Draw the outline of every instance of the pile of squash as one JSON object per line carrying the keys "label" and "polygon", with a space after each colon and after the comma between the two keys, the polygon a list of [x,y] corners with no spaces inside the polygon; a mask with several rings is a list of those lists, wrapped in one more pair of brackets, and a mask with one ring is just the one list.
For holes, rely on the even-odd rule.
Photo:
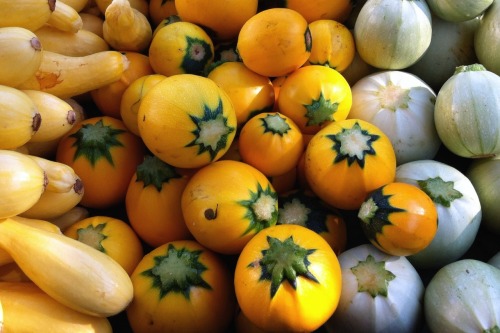
{"label": "pile of squash", "polygon": [[500,204],[500,0],[451,1],[437,0],[303,0],[283,1],[261,0],[0,0],[0,331],[9,332],[128,332],[500,332]]}

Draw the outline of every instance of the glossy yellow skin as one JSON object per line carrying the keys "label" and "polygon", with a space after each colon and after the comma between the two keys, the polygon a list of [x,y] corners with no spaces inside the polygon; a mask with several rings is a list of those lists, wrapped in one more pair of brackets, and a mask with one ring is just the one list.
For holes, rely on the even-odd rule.
{"label": "glossy yellow skin", "polygon": [[242,125],[251,117],[255,114],[266,111],[270,111],[274,105],[274,91],[273,86],[269,78],[258,74],[252,71],[241,62],[235,62],[231,61],[222,63],[210,71],[207,77],[215,82],[228,94],[232,101],[236,112],[238,126]]}
{"label": "glossy yellow skin", "polygon": [[[140,239],[128,223],[119,219],[100,215],[86,218],[73,224],[64,230],[64,234],[69,237],[85,243],[95,248],[94,245],[99,245],[103,248],[96,248],[100,251],[105,253],[118,262],[130,276],[143,256],[143,248]],[[92,228],[98,227],[100,225],[105,225],[101,231],[95,231],[103,236],[102,241],[96,244],[94,238],[86,238],[81,235],[81,229]]]}
{"label": "glossy yellow skin", "polygon": [[[278,98],[278,107],[281,113],[289,117],[294,121],[304,134],[313,134],[317,132],[324,126],[332,122],[346,119],[352,104],[352,95],[350,87],[346,80],[340,73],[333,69],[325,66],[315,65],[301,67],[287,77],[281,86]],[[328,104],[338,104],[336,108],[327,115],[322,116],[321,118],[315,119],[308,115],[308,111],[307,107],[311,107],[321,100],[321,95]],[[313,117],[320,111],[314,110]]]}
{"label": "glossy yellow skin", "polygon": [[[162,245],[154,249],[143,257],[131,277],[134,288],[134,297],[132,302],[126,310],[128,320],[134,332],[139,333],[205,332],[216,333],[226,331],[234,316],[236,308],[236,302],[231,277],[231,273],[221,257],[193,240],[179,240]],[[155,267],[155,257],[166,255],[168,245],[172,245],[178,250],[184,248],[189,251],[201,251],[198,261],[207,268],[200,276],[212,289],[203,288],[196,286],[192,286],[189,294],[190,298],[186,299],[181,292],[170,292],[160,299],[159,288],[152,285],[152,278],[141,273]]]}
{"label": "glossy yellow skin", "polygon": [[172,178],[166,182],[162,182],[162,187],[160,191],[152,184],[145,186],[144,182],[137,179],[137,172],[132,178],[128,187],[125,199],[125,206],[129,223],[141,239],[150,245],[156,247],[171,241],[185,239],[191,239],[192,237],[184,221],[181,206],[181,196],[183,191],[187,184],[189,177],[184,175],[179,178]]}
{"label": "glossy yellow skin", "polygon": [[49,332],[99,333],[112,333],[113,330],[108,318],[89,315],[81,313],[66,306],[55,300],[32,282],[28,280],[20,282],[0,282],[0,296],[3,313],[2,327],[4,332],[34,332],[39,331],[42,326],[44,331]]}
{"label": "glossy yellow skin", "polygon": [[[190,74],[169,76],[152,87],[142,100],[138,113],[138,126],[140,135],[146,145],[152,153],[170,165],[180,168],[198,168],[217,160],[226,152],[235,136],[237,123],[235,111],[229,96],[213,81],[201,76]],[[202,119],[207,111],[206,107],[212,112],[219,112],[223,117],[215,119],[218,126],[212,127],[208,124],[207,132],[193,133],[199,130],[192,117]],[[215,146],[218,141],[226,141],[220,146]],[[200,137],[201,133],[205,135],[207,141]],[[226,140],[219,140],[222,136],[226,136]],[[202,150],[203,146],[212,150]],[[224,119],[225,124],[221,125]]]}
{"label": "glossy yellow skin", "polygon": [[211,30],[214,40],[223,41],[231,40],[237,37],[240,30],[245,22],[257,13],[258,5],[258,0],[247,0],[243,1],[239,0],[213,1],[197,0],[175,0],[175,7],[179,16],[185,21],[194,23],[201,26],[207,27],[210,32]]}
{"label": "glossy yellow skin", "polygon": [[19,152],[8,150],[0,150],[0,219],[15,216],[24,212],[36,204],[45,190],[47,185],[48,179],[43,169],[32,159],[27,155]]}
{"label": "glossy yellow skin", "polygon": [[304,64],[308,59],[310,52],[311,39],[307,21],[296,11],[286,8],[271,8],[260,12],[248,19],[240,30],[237,41],[237,50],[244,64],[249,68],[259,74],[264,76],[275,77],[285,75],[295,70]]}
{"label": "glossy yellow skin", "polygon": [[[354,119],[349,119],[331,123],[314,135],[305,152],[304,171],[307,182],[314,193],[327,203],[336,208],[349,210],[358,209],[369,193],[379,187],[393,181],[395,177],[396,163],[395,153],[389,138],[377,127],[365,121]],[[364,168],[356,161],[350,164],[347,159],[343,159],[336,163],[333,161],[340,156],[334,147],[334,141],[327,136],[336,136],[344,131],[348,132],[358,127],[367,132],[359,138],[366,140],[368,135],[375,135],[379,138],[372,142],[371,147],[374,153],[365,153],[364,158]],[[346,142],[356,142],[347,138]],[[349,148],[344,144],[342,149]]]}
{"label": "glossy yellow skin", "polygon": [[137,118],[138,116],[138,112],[142,99],[152,86],[164,79],[166,76],[159,74],[150,74],[148,75],[144,75],[132,81],[122,94],[120,102],[120,116],[126,127],[133,133],[138,136],[140,135],[139,131]]}
{"label": "glossy yellow skin", "polygon": [[[214,48],[213,41],[205,31],[199,26],[190,22],[181,21],[166,25],[156,30],[148,49],[148,53],[152,68],[157,74],[161,74],[167,76],[186,73],[197,74],[201,74],[212,61],[214,56]],[[189,44],[187,38],[195,39],[207,46],[207,50],[197,46],[194,50],[190,50]],[[199,60],[197,67],[184,66],[182,61],[186,57]],[[204,59],[205,55],[208,58]]]}
{"label": "glossy yellow skin", "polygon": [[[435,205],[431,198],[423,191],[418,187],[410,184],[397,182],[391,182],[381,188],[382,194],[389,197],[388,202],[391,208],[401,209],[404,211],[390,213],[386,219],[385,216],[386,210],[382,208],[375,213],[375,217],[380,217],[387,225],[383,227],[381,231],[376,233],[375,238],[368,236],[371,243],[382,251],[395,256],[406,256],[416,254],[428,246],[434,237],[437,231],[437,210]],[[361,222],[364,229],[368,226]],[[376,199],[374,203],[379,204]],[[373,198],[372,194],[369,198]]]}
{"label": "glossy yellow skin", "polygon": [[21,90],[8,86],[0,85],[0,149],[15,149],[20,147],[29,142],[41,125],[42,116],[34,100]]}
{"label": "glossy yellow skin", "polygon": [[[248,241],[257,233],[258,229],[252,228],[248,230],[253,220],[246,216],[249,210],[238,202],[251,199],[251,193],[258,193],[258,185],[264,190],[268,189],[274,194],[274,190],[268,178],[257,169],[243,162],[228,160],[221,160],[210,164],[200,169],[192,176],[183,192],[181,201],[183,215],[187,226],[196,240],[206,247],[217,252],[227,254],[236,254],[240,252]],[[278,212],[277,198],[270,208],[270,213]]]}
{"label": "glossy yellow skin", "polygon": [[[276,332],[311,332],[322,326],[335,310],[339,300],[341,289],[341,274],[340,265],[334,252],[325,240],[313,231],[301,226],[289,224],[290,225],[277,225],[263,230],[253,237],[241,253],[236,264],[234,281],[237,300],[244,315],[254,324],[265,331]],[[269,249],[268,236],[284,241],[291,236],[294,242],[304,249],[316,249],[313,253],[308,255],[309,264],[308,269],[316,278],[319,282],[314,282],[300,275],[296,279],[296,289],[287,281],[282,282],[273,298],[270,297],[270,280],[261,280],[261,270],[259,265],[248,266],[261,260],[263,256],[262,251]]]}
{"label": "glossy yellow skin", "polygon": [[[285,174],[296,166],[303,151],[303,141],[302,134],[299,128],[290,118],[279,113],[269,112],[261,113],[253,117],[243,126],[239,135],[239,151],[243,161],[255,167],[267,176],[277,176]],[[279,133],[271,131],[269,124],[266,128],[266,121],[273,123],[275,121],[269,119],[280,119],[290,128],[284,133]]]}
{"label": "glossy yellow skin", "polygon": [[[130,180],[134,173],[137,165],[143,160],[145,151],[144,146],[140,138],[128,131],[122,121],[115,118],[104,116],[99,116],[86,119],[74,125],[72,129],[60,140],[57,149],[55,158],[57,162],[65,163],[74,169],[75,173],[80,177],[84,184],[85,188],[85,193],[80,203],[82,206],[90,208],[103,208],[118,204],[124,200],[126,191]],[[117,136],[122,146],[114,146],[109,149],[114,165],[104,158],[100,158],[94,166],[90,163],[89,159],[81,155],[75,159],[75,156],[77,151],[76,138],[70,137],[84,126],[89,124],[94,125],[102,120],[104,125],[116,130],[123,130],[123,132]]]}
{"label": "glossy yellow skin", "polygon": [[309,25],[312,37],[314,42],[311,49],[311,53],[308,60],[308,64],[315,64],[329,66],[341,73],[351,64],[354,58],[356,50],[353,35],[347,27],[341,23],[334,20],[323,20],[312,21]]}

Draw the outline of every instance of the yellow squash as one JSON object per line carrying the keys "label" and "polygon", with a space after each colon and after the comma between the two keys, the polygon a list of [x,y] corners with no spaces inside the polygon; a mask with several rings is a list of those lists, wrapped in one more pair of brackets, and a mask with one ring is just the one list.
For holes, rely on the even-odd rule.
{"label": "yellow squash", "polygon": [[42,61],[42,45],[38,37],[30,30],[20,27],[0,27],[0,50],[2,50],[0,54],[0,84],[14,87],[26,80],[36,72]]}
{"label": "yellow squash", "polygon": [[35,31],[36,36],[38,37],[45,50],[54,52],[69,56],[84,56],[103,51],[107,51],[111,48],[102,37],[91,31],[85,29],[81,29],[76,33],[64,31],[48,25],[46,25]]}
{"label": "yellow squash", "polygon": [[42,62],[38,71],[25,82],[19,86],[19,89],[28,90],[28,89],[45,91],[62,98],[70,98],[119,80],[123,73],[128,67],[129,63],[127,57],[117,51],[104,51],[85,56],[77,57],[66,56],[58,53],[44,50]]}
{"label": "yellow squash", "polygon": [[39,113],[43,120],[38,129],[32,136],[29,141],[34,142],[50,141],[60,138],[70,130],[77,120],[75,112],[70,104],[55,95],[45,92],[37,90],[22,90],[35,104]]}
{"label": "yellow squash", "polygon": [[39,288],[32,282],[0,282],[0,299],[2,303],[4,317],[3,320],[3,328],[5,332],[17,333],[26,332],[39,332],[42,328],[44,332],[59,333],[71,332],[74,333],[112,333],[112,328],[108,318],[101,318],[80,313],[63,305],[55,300]]}
{"label": "yellow squash", "polygon": [[138,10],[132,7],[128,0],[113,0],[107,8],[105,12],[105,17],[103,25],[103,35],[108,44],[116,50],[129,51],[134,51],[139,52],[147,49],[152,39],[152,28],[147,17]]}
{"label": "yellow squash", "polygon": [[15,149],[23,145],[28,142],[39,128],[41,124],[41,116],[34,102],[29,97],[29,96],[18,89],[7,86],[0,85],[0,149]]}
{"label": "yellow squash", "polygon": [[47,186],[47,177],[43,169],[29,156],[19,152],[8,150],[0,150],[0,219],[17,215],[27,210],[37,202]]}
{"label": "yellow squash", "polygon": [[57,1],[55,9],[50,16],[47,24],[60,30],[75,33],[79,31],[83,26],[83,22],[77,11],[72,7],[60,1]]}
{"label": "yellow squash", "polygon": [[8,218],[0,221],[0,246],[9,253],[23,271],[37,286],[59,302],[79,312],[100,317],[107,317],[115,315],[124,310],[132,300],[133,294],[133,287],[129,275],[118,263],[107,255],[87,245],[66,236],[28,226]]}
{"label": "yellow squash", "polygon": [[4,0],[0,0],[0,27],[22,27],[32,31],[37,29],[46,24],[55,8],[56,4],[56,0],[26,0],[20,1]]}

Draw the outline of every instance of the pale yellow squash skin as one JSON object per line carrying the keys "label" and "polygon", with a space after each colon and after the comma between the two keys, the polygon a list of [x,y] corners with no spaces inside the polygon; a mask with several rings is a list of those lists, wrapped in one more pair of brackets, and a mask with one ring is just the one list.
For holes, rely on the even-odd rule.
{"label": "pale yellow squash skin", "polygon": [[107,317],[115,315],[124,310],[131,301],[133,296],[133,287],[129,275],[118,263],[107,255],[85,244],[61,234],[54,233],[25,225],[14,220],[7,218],[0,221],[0,247],[9,253],[25,274],[41,289],[59,302],[76,311],[93,316],[102,317]]}
{"label": "pale yellow squash skin", "polygon": [[40,127],[42,119],[41,115],[34,101],[29,96],[18,89],[7,86],[0,85],[0,149],[15,149],[20,147],[29,141]]}
{"label": "pale yellow squash skin", "polygon": [[36,30],[47,23],[52,13],[54,12],[56,4],[56,0],[30,0],[22,1],[0,0],[0,8],[3,8],[0,12],[0,27],[22,27],[32,31]]}
{"label": "pale yellow squash skin", "polygon": [[47,186],[47,177],[43,169],[32,159],[29,156],[19,152],[8,150],[0,150],[0,219],[15,216],[25,211],[31,207],[37,202]]}
{"label": "pale yellow squash skin", "polygon": [[128,69],[129,61],[126,56],[119,52],[114,50],[98,52],[90,55],[73,57],[54,52],[43,50],[42,62],[38,70],[27,80],[18,86],[19,89],[26,90],[30,89],[35,90],[39,90],[51,93],[63,99],[72,97],[83,94],[116,81],[120,79],[124,71]]}
{"label": "pale yellow squash skin", "polygon": [[42,61],[42,43],[36,34],[30,30],[20,27],[10,26],[12,27],[0,27],[0,48],[2,51],[0,54],[0,84],[15,87],[26,80],[36,72]]}
{"label": "pale yellow squash skin", "polygon": [[42,329],[46,332],[57,333],[71,332],[74,333],[112,333],[112,326],[107,318],[93,316],[81,313],[65,306],[55,300],[39,288],[32,282],[0,282],[0,297],[3,310],[3,332],[36,332]]}

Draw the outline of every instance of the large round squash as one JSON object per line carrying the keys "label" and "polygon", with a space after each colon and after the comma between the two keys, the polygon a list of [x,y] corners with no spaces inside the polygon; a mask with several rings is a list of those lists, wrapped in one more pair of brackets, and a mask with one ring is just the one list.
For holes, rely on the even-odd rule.
{"label": "large round squash", "polygon": [[360,119],[348,119],[331,123],[315,134],[309,142],[305,152],[304,170],[307,183],[315,194],[327,203],[339,209],[358,209],[370,192],[394,180],[396,167],[396,159],[394,150],[388,137],[376,126]]}
{"label": "large round squash", "polygon": [[228,95],[213,81],[205,77],[191,74],[180,74],[170,76],[153,86],[143,98],[138,113],[138,129],[141,137],[151,152],[165,162],[175,167],[184,168],[197,168],[218,160],[227,150],[233,141],[236,131],[237,121],[234,107]]}
{"label": "large round squash", "polygon": [[500,77],[489,71],[479,64],[458,67],[453,76],[449,78],[437,94],[434,115],[437,132],[443,143],[454,154],[467,158],[492,156],[500,153],[500,115],[498,111],[500,107]]}
{"label": "large round squash", "polygon": [[354,26],[354,35],[357,49],[362,59],[372,66],[383,69],[402,69],[408,67],[417,61],[425,52],[430,45],[432,32],[430,10],[424,1],[398,0],[372,0],[366,2],[361,9]]}

